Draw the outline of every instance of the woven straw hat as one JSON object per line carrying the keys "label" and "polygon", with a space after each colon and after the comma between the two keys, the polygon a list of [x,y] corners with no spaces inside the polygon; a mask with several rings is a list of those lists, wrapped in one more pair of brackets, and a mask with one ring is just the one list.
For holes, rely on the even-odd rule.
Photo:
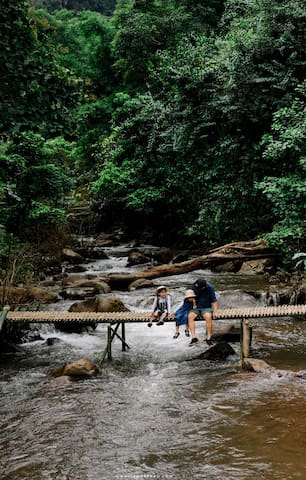
{"label": "woven straw hat", "polygon": [[186,290],[184,299],[185,298],[193,298],[191,297],[195,298],[196,296],[195,292],[193,290],[190,289]]}

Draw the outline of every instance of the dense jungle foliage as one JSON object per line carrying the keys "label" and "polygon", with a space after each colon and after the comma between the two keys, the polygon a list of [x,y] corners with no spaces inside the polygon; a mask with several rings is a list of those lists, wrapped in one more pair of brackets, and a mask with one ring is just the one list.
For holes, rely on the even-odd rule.
{"label": "dense jungle foliage", "polygon": [[88,201],[100,217],[96,229],[107,230],[119,227],[135,238],[145,231],[152,241],[170,244],[179,243],[184,239],[195,240],[206,248],[229,241],[264,237],[288,259],[305,248],[306,162],[306,29],[306,6],[304,0],[122,0],[63,1],[55,0],[9,1],[0,0],[1,109],[0,118],[0,217],[1,241],[5,243],[7,234],[12,233],[21,241],[43,242],[52,232],[64,230],[67,222],[67,207],[77,200]]}

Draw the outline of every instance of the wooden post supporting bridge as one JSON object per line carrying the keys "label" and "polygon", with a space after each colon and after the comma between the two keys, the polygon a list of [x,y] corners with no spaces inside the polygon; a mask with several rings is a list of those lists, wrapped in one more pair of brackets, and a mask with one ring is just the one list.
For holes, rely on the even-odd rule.
{"label": "wooden post supporting bridge", "polygon": [[[5,321],[12,324],[47,323],[55,324],[64,323],[82,323],[80,324],[101,323],[108,325],[107,345],[101,359],[101,364],[107,356],[110,360],[112,357],[112,342],[116,336],[121,342],[123,351],[130,348],[125,339],[125,323],[145,323],[149,321],[150,317],[150,312],[146,311],[138,312],[74,312],[42,311],[10,311],[6,306],[0,314],[0,331]],[[295,317],[306,317],[306,305],[282,305],[280,306],[267,306],[247,308],[234,308],[220,309],[218,313],[218,319],[243,319],[292,316]],[[165,322],[173,322],[173,319],[166,319]],[[121,324],[121,335],[117,332]]]}

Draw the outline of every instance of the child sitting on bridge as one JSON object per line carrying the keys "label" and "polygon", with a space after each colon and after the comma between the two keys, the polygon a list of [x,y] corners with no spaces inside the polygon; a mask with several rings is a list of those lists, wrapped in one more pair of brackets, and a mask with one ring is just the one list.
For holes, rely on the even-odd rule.
{"label": "child sitting on bridge", "polygon": [[153,303],[152,310],[151,318],[148,323],[148,327],[152,327],[152,320],[158,318],[157,325],[163,325],[166,318],[171,315],[171,302],[167,287],[161,285],[156,290],[156,295]]}
{"label": "child sitting on bridge", "polygon": [[180,306],[175,312],[174,317],[176,325],[175,335],[172,338],[177,339],[180,334],[179,329],[181,325],[185,325],[185,335],[189,337],[190,335],[188,325],[188,314],[192,309],[196,308],[196,295],[193,290],[189,289],[190,290],[186,290],[184,300]]}

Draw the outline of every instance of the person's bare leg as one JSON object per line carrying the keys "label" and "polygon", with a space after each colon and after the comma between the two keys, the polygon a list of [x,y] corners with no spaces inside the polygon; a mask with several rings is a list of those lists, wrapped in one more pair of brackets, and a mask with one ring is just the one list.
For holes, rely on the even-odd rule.
{"label": "person's bare leg", "polygon": [[159,321],[158,319],[157,325],[163,325],[164,321],[167,316],[167,312],[162,313],[159,317]]}
{"label": "person's bare leg", "polygon": [[191,333],[192,338],[196,338],[196,329],[195,320],[197,316],[197,314],[193,312],[190,312],[188,316],[188,327]]}
{"label": "person's bare leg", "polygon": [[175,329],[175,333],[173,337],[174,339],[178,338],[180,334],[179,330],[179,326],[176,325]]}
{"label": "person's bare leg", "polygon": [[207,312],[204,314],[204,318],[206,322],[206,336],[207,340],[210,340],[212,337],[212,313],[208,312]]}
{"label": "person's bare leg", "polygon": [[148,326],[151,327],[152,325],[153,320],[156,320],[158,315],[158,312],[153,312],[151,315],[151,317],[149,321],[148,322]]}

